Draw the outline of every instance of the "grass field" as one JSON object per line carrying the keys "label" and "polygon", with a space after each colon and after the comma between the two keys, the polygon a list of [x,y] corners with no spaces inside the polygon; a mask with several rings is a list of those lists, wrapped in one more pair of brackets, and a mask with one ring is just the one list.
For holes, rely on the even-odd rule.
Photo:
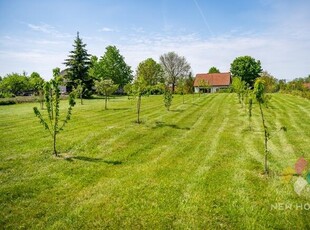
{"label": "grass field", "polygon": [[[263,177],[263,133],[257,105],[254,105],[251,131],[245,110],[238,104],[236,94],[210,94],[197,97],[187,96],[183,105],[181,96],[175,96],[170,112],[166,111],[163,105],[162,95],[142,98],[141,124],[136,124],[135,102],[128,100],[126,96],[109,100],[109,109],[104,111],[104,100],[84,100],[85,105],[77,104],[73,111],[72,119],[58,138],[58,149],[63,157],[52,157],[52,142],[48,133],[39,123],[32,110],[37,104],[22,104],[0,107],[0,152],[1,156],[0,171],[0,229],[9,229],[172,229],[310,229],[310,189],[299,197],[294,191],[295,176],[288,184],[281,179],[281,172],[288,166],[294,167],[296,160],[302,155],[310,162],[310,104],[308,100],[288,95],[274,94],[268,109],[265,109],[267,124],[273,132],[270,142],[270,164],[271,174],[269,178]],[[287,126],[287,132],[277,131],[281,126]]]}

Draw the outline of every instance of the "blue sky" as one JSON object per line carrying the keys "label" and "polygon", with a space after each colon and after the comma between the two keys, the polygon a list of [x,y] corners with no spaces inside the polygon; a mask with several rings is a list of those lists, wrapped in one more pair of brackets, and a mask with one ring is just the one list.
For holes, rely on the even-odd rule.
{"label": "blue sky", "polygon": [[56,67],[64,68],[62,63],[72,48],[73,41],[78,30],[90,54],[100,56],[104,54],[106,45],[116,45],[128,64],[135,70],[139,62],[151,57],[158,62],[160,55],[170,51],[174,51],[188,60],[194,73],[207,72],[211,66],[216,66],[223,72],[229,71],[231,62],[238,56],[249,55],[261,61],[263,69],[280,79],[292,79],[298,77],[304,77],[310,74],[310,0],[211,0],[156,0],[56,0],[50,1],[40,0],[0,0],[0,76],[15,72],[21,73],[25,71],[29,74],[34,71],[38,72],[46,79],[51,79],[52,69]]}

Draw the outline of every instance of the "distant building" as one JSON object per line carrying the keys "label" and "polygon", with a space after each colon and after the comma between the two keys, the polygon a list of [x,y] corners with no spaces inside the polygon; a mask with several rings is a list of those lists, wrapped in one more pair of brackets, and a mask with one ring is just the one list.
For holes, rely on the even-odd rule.
{"label": "distant building", "polygon": [[60,74],[60,75],[62,79],[62,83],[59,87],[61,94],[66,94],[72,90],[68,89],[67,84],[68,81],[66,77],[68,71],[66,70],[68,69],[65,69],[61,71]]}
{"label": "distant building", "polygon": [[310,90],[310,83],[304,83],[303,86],[308,89]]}
{"label": "distant building", "polygon": [[59,88],[61,94],[67,94],[67,90],[66,86],[60,85]]}
{"label": "distant building", "polygon": [[208,73],[196,74],[195,80],[194,81],[194,85],[195,93],[203,92],[206,93],[214,93],[221,89],[225,89],[229,87],[230,86],[232,81],[231,79],[231,75],[228,71],[227,73]]}

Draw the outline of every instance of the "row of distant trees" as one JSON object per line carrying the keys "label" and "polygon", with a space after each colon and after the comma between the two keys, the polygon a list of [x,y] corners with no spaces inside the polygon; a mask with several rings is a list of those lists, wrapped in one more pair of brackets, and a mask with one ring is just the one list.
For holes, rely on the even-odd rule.
{"label": "row of distant trees", "polygon": [[165,86],[170,86],[173,93],[175,91],[175,87],[179,81],[184,80],[187,85],[187,91],[192,91],[192,86],[193,78],[191,74],[191,69],[190,65],[185,58],[173,52],[161,55],[158,63],[150,57],[139,64],[136,70],[136,75],[134,76],[130,66],[126,64],[124,57],[120,53],[118,49],[114,46],[110,46],[106,47],[105,53],[99,58],[95,56],[91,56],[86,49],[86,44],[84,44],[78,33],[73,46],[74,48],[64,63],[67,67],[64,74],[65,82],[69,91],[75,89],[80,85],[83,89],[83,97],[89,97],[95,90],[99,93],[106,95],[107,93],[111,93],[112,89],[118,93],[131,92],[136,81],[143,82],[144,88],[148,90],[151,93],[163,93]]}
{"label": "row of distant trees", "polygon": [[29,77],[25,72],[22,74],[15,73],[9,74],[5,77],[2,79],[0,76],[0,97],[25,96],[35,94],[35,95],[39,94],[42,90],[43,88],[44,80],[37,72],[33,72]]}
{"label": "row of distant trees", "polygon": [[[193,78],[190,65],[184,57],[172,52],[167,53],[160,56],[159,63],[151,58],[146,59],[139,64],[136,70],[136,75],[134,76],[131,67],[127,65],[124,58],[115,46],[110,46],[106,47],[105,53],[99,58],[88,53],[86,46],[83,42],[78,33],[73,45],[74,49],[69,54],[64,63],[67,68],[60,73],[61,79],[61,85],[65,85],[68,92],[75,90],[79,91],[79,95],[85,98],[89,97],[95,92],[103,94],[111,90],[107,88],[116,88],[116,93],[125,93],[125,88],[129,89],[131,87],[125,85],[132,84],[136,81],[143,81],[150,93],[163,93],[167,85],[174,93],[178,84],[184,84],[184,90],[187,94],[193,92]],[[12,73],[1,79],[0,86],[1,97],[7,97],[23,95],[36,94],[43,86],[44,81],[38,73],[32,73],[29,78],[25,73],[22,75],[16,73]]]}
{"label": "row of distant trees", "polygon": [[[105,52],[100,58],[89,54],[84,43],[78,33],[73,45],[74,49],[69,53],[68,57],[64,62],[66,69],[61,72],[61,85],[65,85],[69,93],[75,89],[80,98],[86,98],[95,93],[106,95],[116,92],[119,93],[134,93],[137,86],[145,93],[156,94],[162,94],[169,89],[172,93],[176,92],[182,94],[193,93],[193,88],[194,78],[192,75],[191,67],[186,58],[175,53],[171,52],[161,55],[158,62],[150,58],[143,61],[137,67],[135,77],[130,66],[126,64],[125,60],[118,49],[114,46],[107,46]],[[267,72],[262,70],[261,63],[250,56],[244,56],[242,57],[237,57],[231,64],[230,70],[233,78],[240,78],[243,84],[249,87],[253,87],[255,79],[259,77],[263,79],[265,83],[265,91],[270,92],[300,90],[305,90],[304,82],[310,82],[310,75],[306,78],[299,78],[287,83],[285,80],[278,80]],[[38,73],[34,72],[29,76],[22,74],[12,73],[3,78],[0,77],[0,97],[9,97],[23,95],[38,95],[42,92],[44,80]],[[215,67],[211,67],[208,73],[217,73],[220,71]]]}

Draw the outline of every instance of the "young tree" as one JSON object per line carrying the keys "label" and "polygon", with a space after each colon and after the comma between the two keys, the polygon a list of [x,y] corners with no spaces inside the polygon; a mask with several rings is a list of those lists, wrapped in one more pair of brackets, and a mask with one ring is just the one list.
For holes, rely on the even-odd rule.
{"label": "young tree", "polygon": [[73,91],[73,92],[77,95],[75,96],[80,98],[80,102],[82,106],[83,104],[83,95],[84,89],[85,87],[80,79],[78,79],[76,83],[77,83],[76,89],[75,87]]}
{"label": "young tree", "polygon": [[190,65],[183,56],[180,56],[174,52],[169,52],[160,56],[160,61],[164,71],[165,71],[166,83],[171,85],[172,87],[172,93],[176,92],[175,91],[175,88],[177,81],[180,77],[188,75],[191,68]]}
{"label": "young tree", "polygon": [[201,94],[201,89],[203,89],[203,92],[206,90],[210,89],[210,86],[207,80],[201,79],[198,81],[199,93],[199,98]]}
{"label": "young tree", "polygon": [[[253,91],[248,87],[246,87],[245,92],[245,99],[244,108],[247,113],[248,117],[249,126],[249,130],[251,130],[251,121],[252,117],[253,101],[253,96],[254,98]],[[248,105],[246,108],[246,104]]]}
{"label": "young tree", "polygon": [[125,93],[127,94],[128,98],[128,100],[132,99],[130,97],[132,94],[132,84],[128,83],[123,87]]}
{"label": "young tree", "polygon": [[138,98],[137,101],[137,123],[141,123],[140,118],[141,104],[142,96],[148,93],[148,88],[146,83],[144,79],[142,78],[138,79],[136,79],[134,83],[133,83],[131,87],[131,91],[133,95],[133,96]]}
{"label": "young tree", "polygon": [[182,97],[183,105],[184,103],[184,98],[186,87],[185,89],[186,85],[185,86],[186,82],[186,79],[183,77],[179,79],[178,82],[178,92],[181,93]]}
{"label": "young tree", "polygon": [[194,77],[192,76],[192,72],[190,72],[188,76],[188,78],[186,78],[185,83],[185,89],[186,93],[191,94],[195,93],[194,92]]}
{"label": "young tree", "polygon": [[101,58],[98,63],[99,67],[98,65],[97,71],[98,79],[104,78],[105,79],[109,79],[113,80],[114,84],[120,85],[118,86],[121,90],[126,84],[131,82],[133,78],[132,73],[131,67],[127,65],[124,58],[120,53],[118,49],[114,46],[107,46],[105,54]]}
{"label": "young tree", "polygon": [[244,94],[246,86],[246,82],[241,79],[242,78],[235,76],[237,77],[233,77],[232,82],[233,91],[236,93],[237,93],[238,97],[239,103],[243,105]]}
{"label": "young tree", "polygon": [[249,86],[253,86],[256,78],[258,78],[260,73],[262,72],[261,64],[259,60],[257,61],[253,58],[249,56],[243,56],[241,57],[237,57],[231,64],[231,66],[230,70],[233,77],[240,77],[242,81],[245,81]]}
{"label": "young tree", "polygon": [[164,95],[164,104],[167,110],[168,111],[169,111],[172,103],[173,96],[171,90],[167,88],[165,91],[163,97]]}
{"label": "young tree", "polygon": [[57,135],[65,126],[70,119],[72,113],[72,109],[75,104],[73,93],[69,95],[69,107],[66,116],[61,125],[59,125],[60,119],[59,102],[60,104],[60,93],[58,81],[57,77],[59,76],[60,70],[59,68],[55,68],[53,71],[54,80],[53,78],[50,82],[46,82],[44,86],[45,104],[47,109],[48,117],[46,120],[36,106],[33,108],[35,116],[39,118],[40,122],[46,130],[48,130],[53,140],[53,155],[58,156],[57,150],[56,149],[56,145]]}
{"label": "young tree", "polygon": [[213,67],[210,68],[208,73],[220,73],[219,69],[217,69],[217,68],[213,66]]}
{"label": "young tree", "polygon": [[265,92],[268,93],[273,93],[278,91],[279,89],[279,87],[278,80],[266,71],[262,71],[262,73],[260,73],[260,79],[262,79],[265,83]]}
{"label": "young tree", "polygon": [[93,81],[92,80],[88,74],[88,71],[91,63],[90,62],[90,56],[87,52],[86,48],[86,44],[84,44],[82,40],[79,36],[79,32],[77,32],[77,36],[73,43],[74,50],[70,51],[70,53],[64,63],[66,65],[67,69],[67,73],[65,77],[67,78],[67,86],[69,90],[73,90],[73,88],[76,88],[78,84],[78,80],[80,80],[85,86],[85,91],[84,96],[90,96],[92,92]]}
{"label": "young tree", "polygon": [[266,125],[266,123],[262,107],[262,104],[266,103],[265,102],[265,94],[264,96],[265,88],[264,81],[260,79],[257,79],[254,85],[254,94],[257,102],[258,102],[260,110],[264,132],[264,144],[265,148],[264,155],[264,171],[266,175],[269,173],[268,164],[268,153],[269,155],[268,146],[268,142],[270,135],[268,128]]}
{"label": "young tree", "polygon": [[95,83],[96,91],[100,94],[105,96],[105,110],[107,109],[107,105],[108,97],[114,93],[118,88],[118,85],[116,84],[114,84],[113,80],[109,79],[104,80],[104,79],[99,80],[101,81],[95,81]]}

